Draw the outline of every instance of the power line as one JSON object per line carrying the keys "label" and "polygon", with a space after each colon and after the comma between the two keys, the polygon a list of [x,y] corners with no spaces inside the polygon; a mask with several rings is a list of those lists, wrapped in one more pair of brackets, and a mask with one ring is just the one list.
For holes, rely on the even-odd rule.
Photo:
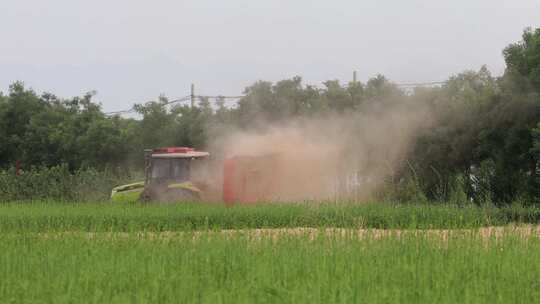
{"label": "power line", "polygon": [[[108,112],[104,113],[105,115],[110,116],[116,115],[125,114],[131,113],[135,111],[135,107],[134,106],[130,108],[131,109],[116,111]],[[164,106],[172,104],[181,102],[188,101],[191,99],[191,95],[187,95],[187,96],[169,101],[162,104]],[[144,104],[146,105],[150,103],[151,102],[148,102]]]}
{"label": "power line", "polygon": [[423,86],[438,85],[445,84],[448,82],[446,81],[435,81],[433,82],[429,82],[411,83],[397,83],[396,86],[403,87]]}
{"label": "power line", "polygon": [[[194,95],[194,90],[192,87],[192,94],[188,95],[181,98],[175,99],[162,104],[164,106],[168,105],[187,101],[191,101],[191,106],[193,106],[195,99],[203,100],[204,99],[214,99],[224,101],[228,100],[233,101],[246,97],[246,95],[229,96],[219,95],[211,96],[213,95]],[[448,81],[434,81],[432,82],[404,83],[395,83],[396,86],[401,87],[408,87],[429,86],[446,84]],[[134,106],[129,109],[109,112],[104,113],[105,115],[110,116],[132,113],[136,111]],[[148,101],[145,105],[149,103]]]}
{"label": "power line", "polygon": [[199,95],[195,97],[204,98],[221,99],[239,99],[245,97],[246,97],[246,95],[234,96],[224,96],[220,95],[216,96],[200,95]]}
{"label": "power line", "polygon": [[[214,99],[227,101],[225,100],[229,99],[234,99],[230,101],[232,101],[245,97],[245,95],[237,96],[224,96],[220,95],[216,96],[204,95],[191,95],[191,94],[184,97],[172,100],[162,104],[164,106],[176,103],[184,102],[189,101],[193,101],[193,103],[195,99],[203,100],[204,99]],[[135,112],[135,108],[133,107],[131,108],[126,110],[122,110],[109,112],[104,113],[105,115],[110,116],[125,114],[127,114]],[[148,101],[145,105],[149,103]]]}

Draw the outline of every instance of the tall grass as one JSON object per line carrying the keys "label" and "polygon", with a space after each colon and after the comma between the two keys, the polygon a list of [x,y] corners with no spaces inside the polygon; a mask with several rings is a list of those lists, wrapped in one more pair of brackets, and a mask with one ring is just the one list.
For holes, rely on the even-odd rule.
{"label": "tall grass", "polygon": [[194,240],[192,236],[162,239],[114,236],[89,238],[85,235],[55,237],[23,235],[16,236],[2,234],[0,238],[0,299],[6,303],[263,303],[536,303],[540,295],[540,240],[534,236],[525,240],[509,236],[502,239],[481,240],[473,236],[460,236],[444,242],[418,236],[398,238],[369,239],[341,238],[321,236],[313,240],[302,237],[265,238],[252,241],[244,237],[202,236]]}
{"label": "tall grass", "polygon": [[117,205],[110,203],[62,203],[46,201],[42,202],[25,202],[0,204],[0,232],[32,231],[36,232],[59,231],[162,231],[257,228],[302,227],[324,227],[425,229],[430,228],[468,228],[516,223],[540,223],[540,208],[515,205],[503,208],[447,205],[373,203],[359,204],[325,204],[305,203],[275,204],[269,203],[228,208],[219,203],[213,204],[135,205]]}

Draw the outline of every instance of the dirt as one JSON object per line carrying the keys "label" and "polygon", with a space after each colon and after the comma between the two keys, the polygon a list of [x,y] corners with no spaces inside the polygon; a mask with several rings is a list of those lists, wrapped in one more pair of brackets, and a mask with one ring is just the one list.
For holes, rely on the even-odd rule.
{"label": "dirt", "polygon": [[485,240],[490,239],[498,239],[508,236],[517,236],[522,238],[533,237],[540,237],[540,225],[520,225],[516,226],[486,227],[471,229],[427,229],[423,230],[417,229],[362,229],[340,228],[273,228],[251,229],[228,229],[216,231],[202,231],[184,232],[180,231],[146,232],[131,233],[121,232],[56,232],[38,233],[37,235],[43,238],[62,238],[68,236],[79,236],[83,235],[91,239],[100,237],[111,238],[131,238],[135,236],[141,239],[170,239],[178,237],[192,236],[193,240],[202,237],[210,237],[220,235],[224,235],[228,237],[247,237],[251,239],[262,239],[266,238],[277,239],[284,237],[305,237],[312,240],[320,236],[365,239],[380,239],[390,237],[398,238],[414,236],[415,237],[423,237],[439,239],[445,241],[452,237],[478,237]]}

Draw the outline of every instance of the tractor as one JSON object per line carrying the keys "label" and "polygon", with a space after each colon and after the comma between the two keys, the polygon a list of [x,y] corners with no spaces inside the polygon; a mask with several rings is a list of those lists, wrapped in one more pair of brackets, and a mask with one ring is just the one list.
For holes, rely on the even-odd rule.
{"label": "tractor", "polygon": [[[234,205],[236,203],[247,204],[262,201],[267,201],[279,199],[277,194],[283,182],[280,178],[280,170],[279,155],[273,154],[258,156],[237,155],[223,160],[222,169],[222,175],[217,171],[212,172],[207,166],[207,158],[211,154],[186,147],[168,147],[145,150],[145,180],[112,188],[111,198],[113,202],[210,202],[216,202],[220,200],[228,206]],[[219,183],[218,175],[222,176],[222,187],[218,187]]]}
{"label": "tractor", "polygon": [[111,198],[113,202],[133,202],[137,201],[146,202],[170,202],[187,201],[191,202],[201,200],[202,192],[201,188],[205,187],[203,182],[198,183],[193,181],[193,169],[201,165],[201,162],[209,156],[209,152],[196,151],[195,149],[186,147],[168,147],[145,150],[145,180],[140,182],[133,183],[116,187],[112,189]]}

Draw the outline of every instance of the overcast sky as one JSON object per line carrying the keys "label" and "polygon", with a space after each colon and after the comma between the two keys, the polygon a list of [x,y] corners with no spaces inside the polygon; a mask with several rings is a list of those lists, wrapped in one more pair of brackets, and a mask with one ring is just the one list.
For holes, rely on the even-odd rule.
{"label": "overcast sky", "polygon": [[353,0],[349,1],[291,0],[195,0],[191,1],[81,0],[0,0],[0,91],[6,92],[9,84],[20,79],[38,92],[47,91],[65,97],[81,95],[90,90],[97,90],[96,100],[101,102],[105,111],[129,108],[133,102],[147,101],[162,93],[173,98],[188,95],[190,83],[195,82],[197,93],[235,95],[258,79],[274,81],[299,75],[308,83],[318,85],[324,80],[337,79],[346,82],[351,79],[353,69],[358,71],[359,79],[363,80],[380,73],[397,82],[441,81],[466,69],[477,69],[484,64],[497,76],[505,69],[501,51],[507,44],[519,40],[524,27],[540,27],[540,0],[405,0]]}

